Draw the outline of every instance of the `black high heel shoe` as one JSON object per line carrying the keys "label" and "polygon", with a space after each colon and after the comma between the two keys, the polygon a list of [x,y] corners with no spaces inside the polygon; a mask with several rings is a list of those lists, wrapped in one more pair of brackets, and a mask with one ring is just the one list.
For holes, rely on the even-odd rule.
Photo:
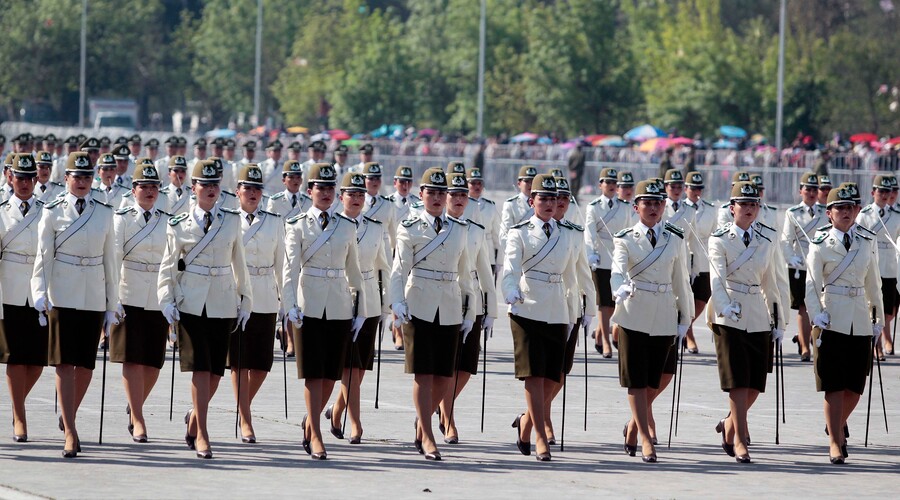
{"label": "black high heel shoe", "polygon": [[625,442],[623,446],[624,452],[628,455],[633,457],[636,456],[637,446],[635,445],[629,445],[627,441],[627,432],[628,424],[627,422],[623,428],[623,437],[625,437]]}
{"label": "black high heel shoe", "polygon": [[548,451],[549,452],[539,453],[536,455],[536,459],[541,462],[546,462],[551,461],[551,453]]}
{"label": "black high heel shoe", "polygon": [[422,440],[418,439],[418,417],[416,417],[414,421],[414,445],[416,449],[419,454],[425,454],[422,443]]}
{"label": "black high heel shoe", "polygon": [[211,459],[214,457],[213,456],[210,449],[206,449],[208,450],[197,450],[196,453],[197,458],[206,459]]}
{"label": "black high heel shoe", "polygon": [[308,415],[304,415],[301,424],[302,429],[303,427],[303,439],[301,443],[306,453],[311,456],[312,455],[311,446],[311,442],[306,433],[306,424]]}
{"label": "black high heel shoe", "polygon": [[334,426],[332,421],[334,404],[325,410],[325,417],[328,419],[330,428],[330,433],[335,437],[340,440],[344,440],[344,435],[342,429]]}
{"label": "black high heel shoe", "polygon": [[191,436],[189,433],[189,425],[190,419],[192,412],[192,408],[187,411],[185,415],[184,420],[186,427],[186,433],[184,437],[186,443],[189,449],[196,450],[195,444],[196,436]]}
{"label": "black high heel shoe", "polygon": [[844,457],[840,456],[834,457],[830,456],[830,463],[834,465],[843,465],[845,462]]}
{"label": "black high heel shoe", "polygon": [[520,422],[524,414],[521,414],[514,420],[511,426],[516,429],[516,445],[521,454],[527,456],[531,455],[531,442],[522,442],[520,434]]}
{"label": "black high heel shoe", "polygon": [[735,457],[734,445],[727,443],[726,439],[725,424],[725,420],[721,419],[715,428],[716,432],[722,434],[722,441],[721,445],[726,454],[731,457]]}

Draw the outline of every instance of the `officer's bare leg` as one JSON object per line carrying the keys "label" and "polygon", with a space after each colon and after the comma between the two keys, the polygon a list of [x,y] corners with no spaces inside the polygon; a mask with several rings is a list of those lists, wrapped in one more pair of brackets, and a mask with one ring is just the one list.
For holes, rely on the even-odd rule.
{"label": "officer's bare leg", "polygon": [[[546,392],[545,397],[544,413],[545,417],[545,432],[549,439],[555,439],[555,434],[552,421],[552,402],[557,397],[563,386],[563,384],[549,381],[549,385],[550,389]],[[562,374],[563,380],[565,380],[566,375]]]}
{"label": "officer's bare leg", "polygon": [[431,452],[438,449],[437,448],[432,428],[432,415],[436,407],[433,395],[435,386],[438,378],[447,378],[423,374],[416,374],[414,378],[413,395],[416,412],[418,419],[417,439],[420,439],[426,452]]}
{"label": "officer's bare leg", "polygon": [[[345,409],[349,412],[348,417],[351,424],[351,437],[362,436],[362,427],[360,415],[360,386],[365,373],[364,369],[353,368],[352,377],[349,369],[345,369],[343,373],[341,387],[333,407],[331,425],[337,428],[341,427],[342,419],[341,415]],[[349,394],[349,404],[348,401],[348,392]]]}
{"label": "officer's bare leg", "polygon": [[245,437],[255,436],[252,425],[252,418],[250,408],[250,382],[249,369],[235,370],[231,369],[231,378],[234,395],[237,402],[240,416],[241,435]]}
{"label": "officer's bare leg", "polygon": [[829,453],[831,457],[842,457],[841,446],[844,440],[843,429],[843,424],[845,403],[844,398],[847,391],[833,391],[826,392],[824,406],[825,416],[830,442],[830,451]]}
{"label": "officer's bare leg", "polygon": [[303,431],[309,438],[313,452],[320,453],[324,450],[324,444],[322,439],[320,421],[320,414],[322,413],[325,379],[313,379],[307,378],[305,381],[305,399],[308,416],[306,420],[307,429]]}
{"label": "officer's bare leg", "polygon": [[686,336],[688,349],[698,349],[694,335],[693,328],[693,324],[696,319],[700,317],[707,303],[699,300],[694,300],[695,309],[694,320],[692,320],[691,325],[688,330]]}
{"label": "officer's bare leg", "polygon": [[894,317],[892,314],[887,314],[886,310],[885,319],[885,324],[881,335],[881,339],[882,353],[890,352],[894,352],[894,349],[891,334],[891,327],[892,321]]}
{"label": "officer's bare leg", "polygon": [[553,388],[545,382],[549,381],[542,377],[527,377],[525,380],[526,403],[528,408],[529,426],[533,428],[535,435],[535,449],[538,454],[547,453],[549,449],[545,427],[545,416],[544,412],[545,394]]}
{"label": "officer's bare leg", "polygon": [[75,427],[75,422],[77,409],[76,400],[76,384],[75,367],[72,365],[57,365],[56,370],[56,379],[57,391],[60,404],[60,409],[65,431],[65,444],[64,449],[71,450],[75,450],[77,441],[77,431]]}
{"label": "officer's bare leg", "polygon": [[729,403],[731,414],[730,418],[734,431],[733,444],[735,448],[735,453],[739,456],[748,454],[747,443],[746,438],[748,434],[747,412],[749,408],[748,401],[748,388],[738,388],[736,389],[731,389],[729,393]]}
{"label": "officer's bare leg", "polygon": [[155,367],[145,366],[143,367],[144,375],[143,373],[144,383],[144,401],[146,401],[156,384],[158,380],[160,373],[160,369],[156,369]]}
{"label": "officer's bare leg", "polygon": [[[447,390],[440,402],[441,420],[445,427],[447,437],[458,437],[458,431],[455,425],[455,415],[451,420],[451,411],[452,401],[460,395],[471,377],[471,374],[465,371],[461,371],[455,374],[456,380],[452,383],[448,385]],[[453,389],[454,383],[456,386],[456,391],[454,395]]]}
{"label": "officer's bare leg", "polygon": [[632,414],[632,419],[637,428],[640,438],[641,436],[642,454],[648,456],[655,454],[655,450],[650,433],[649,418],[648,388],[628,388],[628,399]]}
{"label": "officer's bare leg", "polygon": [[860,399],[860,395],[845,389],[843,399],[843,404],[841,428],[843,431],[843,426],[847,425],[847,421],[849,417],[855,409]]}
{"label": "officer's bare leg", "polygon": [[251,404],[254,399],[266,379],[268,375],[268,372],[264,370],[260,370],[250,369],[248,374],[249,378],[249,397]]}
{"label": "officer's bare leg", "polygon": [[612,347],[610,341],[610,320],[614,311],[614,307],[603,306],[599,308],[599,314],[600,318],[595,331],[595,343],[601,346],[604,354],[612,352]]}
{"label": "officer's bare leg", "polygon": [[134,426],[134,435],[142,435],[146,434],[145,424],[143,414],[143,408],[145,393],[144,366],[133,363],[124,363],[122,367],[123,379],[126,397],[131,413],[131,422]]}
{"label": "officer's bare leg", "polygon": [[7,378],[10,394],[14,419],[14,433],[17,435],[27,435],[27,430],[25,400],[42,373],[42,366],[17,365],[12,364],[7,366]]}
{"label": "officer's bare leg", "polygon": [[811,334],[811,326],[807,310],[805,306],[801,306],[798,312],[798,341],[800,344],[801,355],[809,355]]}
{"label": "officer's bare leg", "polygon": [[651,437],[657,437],[655,421],[653,413],[653,404],[660,394],[665,391],[665,390],[673,378],[673,374],[663,373],[660,380],[659,388],[655,389],[648,387],[647,390],[647,405],[648,421]]}

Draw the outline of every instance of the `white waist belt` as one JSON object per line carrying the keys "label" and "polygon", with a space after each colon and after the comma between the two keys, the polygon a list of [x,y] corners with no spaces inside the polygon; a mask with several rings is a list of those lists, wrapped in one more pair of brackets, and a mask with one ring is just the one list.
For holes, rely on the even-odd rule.
{"label": "white waist belt", "polygon": [[751,285],[735,282],[730,280],[726,280],[726,287],[727,289],[746,294],[759,294],[761,290],[760,285],[757,284]]}
{"label": "white waist belt", "polygon": [[332,279],[335,278],[341,278],[345,277],[345,270],[343,269],[322,268],[308,267],[303,267],[301,273],[302,275],[315,277]]}
{"label": "white waist belt", "polygon": [[158,272],[160,267],[159,264],[151,264],[143,263],[125,259],[123,262],[123,267],[132,270],[143,272]]}
{"label": "white waist belt", "polygon": [[895,247],[888,242],[883,241],[879,241],[877,242],[879,250],[880,249],[892,249]]}
{"label": "white waist belt", "polygon": [[444,272],[426,269],[412,268],[412,276],[428,279],[439,281],[452,281],[456,280],[458,276],[458,272]]}
{"label": "white waist belt", "polygon": [[361,274],[364,280],[369,280],[374,278],[375,276],[375,271],[373,270],[368,270],[366,271],[362,271]]}
{"label": "white waist belt", "polygon": [[248,266],[249,275],[254,276],[263,276],[271,274],[274,274],[274,267],[270,266],[271,267],[258,267]]}
{"label": "white waist belt", "polygon": [[837,295],[850,296],[850,297],[863,296],[865,292],[864,287],[852,287],[846,286],[826,285],[825,292]]}
{"label": "white waist belt", "polygon": [[78,266],[95,266],[103,264],[103,256],[91,257],[76,256],[63,253],[57,251],[55,258],[58,261]]}
{"label": "white waist belt", "polygon": [[658,293],[665,293],[671,290],[671,283],[664,284],[654,283],[635,280],[632,280],[632,285],[634,289],[639,290],[651,292],[655,294]]}
{"label": "white waist belt", "polygon": [[35,261],[35,256],[21,254],[8,252],[4,252],[2,255],[2,260],[15,263],[26,264],[33,264]]}
{"label": "white waist belt", "polygon": [[231,266],[227,266],[211,267],[191,264],[185,267],[185,271],[188,272],[200,275],[209,276],[214,276],[230,274],[232,270]]}
{"label": "white waist belt", "polygon": [[550,283],[562,283],[562,274],[558,273],[550,273],[539,271],[530,270],[524,273],[525,278]]}

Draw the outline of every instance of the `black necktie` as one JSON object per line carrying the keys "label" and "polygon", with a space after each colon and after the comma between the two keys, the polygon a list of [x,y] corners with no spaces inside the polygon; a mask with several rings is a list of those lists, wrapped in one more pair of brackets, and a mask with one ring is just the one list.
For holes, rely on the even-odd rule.
{"label": "black necktie", "polygon": [[40,187],[42,193],[45,193],[47,189],[47,186],[42,184]]}
{"label": "black necktie", "polygon": [[434,226],[433,226],[436,233],[440,233],[443,224],[441,218],[437,217],[434,222]]}
{"label": "black necktie", "polygon": [[204,233],[207,233],[211,225],[212,220],[211,217],[211,213],[209,212],[205,212],[203,217],[204,223]]}
{"label": "black necktie", "polygon": [[253,213],[248,213],[246,217],[246,221],[247,220],[249,225],[252,225],[254,218],[255,218]]}
{"label": "black necktie", "polygon": [[748,231],[744,231],[742,239],[745,246],[746,247],[748,247],[750,243],[750,236]]}
{"label": "black necktie", "polygon": [[329,221],[328,220],[328,214],[325,212],[321,212],[319,217],[321,226],[323,230],[327,227]]}
{"label": "black necktie", "polygon": [[181,189],[180,187],[176,189],[176,193],[179,198],[182,196],[183,192],[182,187]]}
{"label": "black necktie", "polygon": [[291,205],[292,208],[295,208],[297,203],[297,197],[296,193],[294,194],[292,194]]}
{"label": "black necktie", "polygon": [[150,221],[151,215],[152,215],[150,211],[144,211],[143,216],[145,223]]}
{"label": "black necktie", "polygon": [[677,212],[679,207],[679,206],[678,202],[673,202],[673,208],[675,212]]}
{"label": "black necktie", "polygon": [[402,198],[402,203],[405,205],[407,202],[407,198],[405,197]]}
{"label": "black necktie", "polygon": [[610,208],[611,209],[613,205],[613,201],[611,199],[607,201],[608,208]]}
{"label": "black necktie", "polygon": [[549,240],[551,232],[551,227],[549,223],[548,222],[543,224],[543,231],[548,238]]}
{"label": "black necktie", "polygon": [[20,210],[23,216],[23,217],[28,213],[29,209],[29,205],[26,201],[22,201],[20,205]]}
{"label": "black necktie", "polygon": [[76,210],[80,216],[81,212],[82,213],[84,208],[85,202],[83,198],[80,198],[76,200],[75,205]]}
{"label": "black necktie", "polygon": [[808,210],[810,217],[814,217],[814,211],[812,207],[811,206]]}
{"label": "black necktie", "polygon": [[655,234],[655,232],[652,228],[647,232],[647,236],[651,244],[654,248],[657,242],[657,238]]}
{"label": "black necktie", "polygon": [[879,210],[879,216],[883,218],[884,216],[884,210],[885,209],[881,208]]}
{"label": "black necktie", "polygon": [[370,206],[374,206],[375,202],[376,202],[376,198],[374,196],[372,198],[371,197]]}
{"label": "black necktie", "polygon": [[849,233],[844,233],[843,240],[843,244],[845,248],[845,249],[849,251],[851,244],[850,236]]}

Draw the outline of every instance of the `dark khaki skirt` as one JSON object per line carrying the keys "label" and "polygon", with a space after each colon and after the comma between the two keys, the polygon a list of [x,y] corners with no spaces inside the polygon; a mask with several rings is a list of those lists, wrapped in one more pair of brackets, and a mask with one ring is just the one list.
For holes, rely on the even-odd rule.
{"label": "dark khaki skirt", "polygon": [[48,350],[48,364],[52,366],[63,365],[72,365],[93,370],[96,365],[97,353],[104,317],[104,311],[82,311],[69,308],[54,307],[48,314],[49,339]]}
{"label": "dark khaki skirt", "polygon": [[409,322],[402,324],[402,328],[405,356],[405,373],[431,375],[449,377],[453,376],[456,359],[456,348],[459,342],[459,324],[451,325],[439,325],[439,311],[437,311],[434,320],[429,322],[413,316]]}
{"label": "dark khaki skirt", "polygon": [[[232,334],[230,340],[229,354],[225,366],[230,369],[238,368],[256,370],[270,372],[273,365],[275,328],[277,313],[252,313],[244,331],[237,331]],[[238,352],[240,343],[240,355]]]}
{"label": "dark khaki skirt", "polygon": [[691,285],[693,296],[695,301],[708,302],[711,295],[711,291],[710,272],[700,272]]}
{"label": "dark khaki skirt", "polygon": [[771,347],[771,333],[767,331],[757,332],[748,332],[724,325],[714,324],[712,328],[714,335],[717,363],[721,389],[726,392],[735,389],[749,388],[761,392],[765,392]]}
{"label": "dark khaki skirt", "polygon": [[568,324],[550,324],[509,314],[514,345],[514,354],[515,376],[520,379],[531,377],[541,377],[558,383],[561,382],[564,360],[567,329]]}
{"label": "dark khaki skirt", "polygon": [[596,269],[592,271],[592,276],[596,292],[596,302],[598,307],[615,307],[615,301],[612,295],[611,284],[611,270],[607,269]]}
{"label": "dark khaki skirt", "polygon": [[800,270],[797,278],[794,277],[796,270],[788,268],[789,288],[791,305],[791,309],[798,310],[802,307],[805,307],[806,279],[806,270]]}
{"label": "dark khaki skirt", "polygon": [[669,357],[674,352],[677,358],[677,352],[674,348],[675,335],[653,336],[641,332],[618,327],[619,331],[618,341],[619,345],[618,363],[620,384],[622,387],[635,389],[648,388],[659,389],[660,381]]}
{"label": "dark khaki skirt", "polygon": [[178,333],[178,341],[181,372],[209,372],[218,376],[224,376],[230,336],[236,322],[236,318],[207,318],[205,309],[200,316],[193,315],[181,312]]}
{"label": "dark khaki skirt", "polygon": [[341,380],[348,351],[348,346],[352,336],[351,332],[352,320],[333,320],[304,317],[302,327],[298,330],[291,325],[294,337],[298,378],[305,379],[326,379],[336,381]]}
{"label": "dark khaki skirt", "polygon": [[574,359],[577,348],[579,331],[581,327],[583,317],[578,319],[575,325],[573,326],[573,330],[566,343],[564,364],[563,369],[563,373],[567,375],[570,373],[574,365]]}
{"label": "dark khaki skirt", "polygon": [[110,338],[110,361],[118,363],[132,363],[162,369],[167,348],[168,324],[161,311],[149,311],[142,308],[124,305],[126,317],[117,325],[113,326]]}
{"label": "dark khaki skirt", "polygon": [[[813,328],[814,364],[817,392],[831,392],[848,390],[860,395],[864,393],[867,378],[872,362],[872,337],[867,335],[848,335],[828,330],[822,331],[818,328]],[[822,339],[821,346],[815,347],[818,339]]]}
{"label": "dark khaki skirt", "polygon": [[[0,358],[0,362],[11,364],[38,366],[48,366],[48,345],[49,339],[48,326],[41,326],[38,319],[39,315],[33,307],[27,306],[19,306],[4,304],[3,309],[4,318],[0,330]],[[8,353],[8,357],[3,356],[3,353]]]}
{"label": "dark khaki skirt", "polygon": [[669,348],[665,363],[663,367],[662,374],[675,375],[677,372],[677,368],[679,360],[680,350],[678,346],[677,347],[674,342]]}
{"label": "dark khaki skirt", "polygon": [[481,348],[481,339],[484,315],[477,316],[472,330],[463,344],[463,336],[459,335],[460,344],[457,348],[459,353],[459,370],[475,376],[478,372],[478,368],[480,360]]}
{"label": "dark khaki skirt", "polygon": [[355,342],[350,348],[350,356],[346,359],[345,368],[350,368],[363,369],[371,371],[374,365],[375,345],[378,334],[380,316],[366,318]]}

